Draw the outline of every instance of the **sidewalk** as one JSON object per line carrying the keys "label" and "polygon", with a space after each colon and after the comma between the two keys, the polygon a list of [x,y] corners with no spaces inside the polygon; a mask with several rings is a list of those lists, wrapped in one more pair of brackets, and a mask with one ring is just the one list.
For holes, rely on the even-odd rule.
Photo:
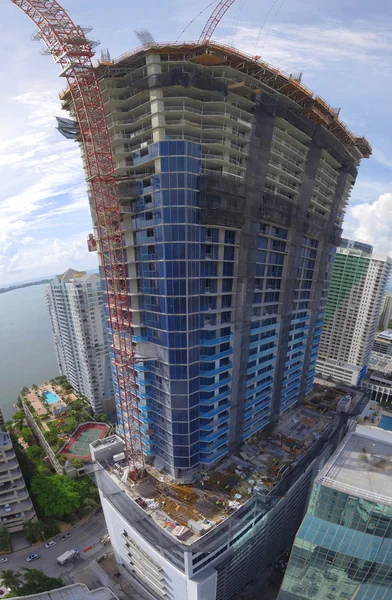
{"label": "sidewalk", "polygon": [[104,549],[104,553],[109,557],[99,564],[93,559],[88,566],[78,570],[73,570],[73,577],[77,583],[84,583],[92,590],[101,587],[108,587],[117,595],[120,600],[140,600],[140,595],[129,583],[129,581],[122,581],[123,578],[113,578],[113,574],[119,571],[112,552],[109,546],[108,550]]}

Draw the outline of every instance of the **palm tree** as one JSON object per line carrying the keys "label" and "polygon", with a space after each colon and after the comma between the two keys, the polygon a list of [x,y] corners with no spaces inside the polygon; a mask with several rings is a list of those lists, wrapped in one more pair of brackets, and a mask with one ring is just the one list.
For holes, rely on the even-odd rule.
{"label": "palm tree", "polygon": [[44,525],[41,521],[37,520],[38,521],[31,521],[25,522],[23,526],[26,533],[26,537],[30,542],[34,543],[42,539],[42,535],[44,532]]}
{"label": "palm tree", "polygon": [[17,593],[19,588],[21,584],[21,575],[13,570],[5,570],[1,572],[2,583],[6,588],[10,588],[13,593]]}

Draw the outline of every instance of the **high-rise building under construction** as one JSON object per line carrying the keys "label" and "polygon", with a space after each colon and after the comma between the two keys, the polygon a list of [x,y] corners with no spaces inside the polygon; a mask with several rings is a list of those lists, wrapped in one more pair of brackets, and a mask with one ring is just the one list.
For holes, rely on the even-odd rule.
{"label": "high-rise building under construction", "polygon": [[[145,47],[112,62],[107,55],[96,68],[91,64],[95,43],[86,38],[87,29],[76,26],[56,1],[12,0],[32,19],[70,87],[61,97],[75,120],[58,120],[64,136],[81,140],[95,231],[89,239],[89,248],[98,247],[112,341],[112,360],[122,440],[116,436],[90,444],[94,464],[85,468],[98,484],[107,526],[120,573],[137,586],[140,597],[153,599],[228,600],[267,568],[290,543],[302,517],[310,483],[350,425],[349,418],[363,411],[361,391],[348,395],[336,388],[321,396],[320,389],[304,397],[311,388],[334,248],[338,244],[344,209],[361,158],[371,154],[367,141],[348,132],[335,111],[301,84],[300,79],[286,76],[257,58],[210,42],[215,26],[235,0],[222,0],[216,5],[198,43],[157,44],[147,32],[139,32]],[[141,449],[154,465],[144,469]]]}
{"label": "high-rise building under construction", "polygon": [[[333,256],[339,242],[343,215],[360,160],[372,152],[366,140],[350,133],[333,110],[295,79],[237,51],[214,43],[202,44],[155,44],[97,67],[118,178],[127,279],[137,357],[137,390],[144,455],[156,459],[172,477],[177,477],[187,470],[211,465],[233,448],[268,425],[276,423],[280,414],[301,401],[312,386]],[[122,428],[127,420],[119,399],[118,420]],[[72,112],[70,97],[65,93],[62,104]],[[95,238],[99,243],[100,231],[95,227]]]}

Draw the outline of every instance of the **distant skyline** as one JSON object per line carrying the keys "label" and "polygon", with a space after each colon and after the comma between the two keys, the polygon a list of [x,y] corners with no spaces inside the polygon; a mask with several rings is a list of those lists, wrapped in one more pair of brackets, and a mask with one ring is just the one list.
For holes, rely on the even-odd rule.
{"label": "distant skyline", "polygon": [[[230,43],[252,55],[261,55],[262,59],[289,73],[303,72],[302,82],[335,107],[342,106],[341,117],[356,134],[366,136],[374,148],[373,158],[363,161],[346,216],[344,236],[372,243],[376,253],[392,253],[392,143],[389,133],[392,129],[389,101],[392,85],[392,8],[387,0],[378,0],[370,4],[362,0],[291,0],[238,0],[230,9],[215,32],[214,39],[223,43]],[[46,277],[72,266],[79,269],[97,269],[97,255],[87,251],[86,238],[92,229],[80,154],[76,144],[63,138],[56,130],[55,115],[62,115],[58,94],[66,82],[58,77],[58,68],[49,57],[40,55],[40,44],[29,40],[34,27],[27,17],[8,0],[0,5],[0,21],[4,24],[0,44],[3,60],[2,69],[3,92],[0,102],[0,286]],[[107,4],[101,0],[68,0],[66,8],[77,23],[93,26],[92,38],[101,40],[101,49],[109,48],[113,58],[140,45],[133,29],[147,27],[158,41],[175,40],[190,21],[195,20],[180,39],[197,39],[213,7],[194,19],[200,8],[174,0],[163,2],[150,0],[149,5],[119,0]]]}

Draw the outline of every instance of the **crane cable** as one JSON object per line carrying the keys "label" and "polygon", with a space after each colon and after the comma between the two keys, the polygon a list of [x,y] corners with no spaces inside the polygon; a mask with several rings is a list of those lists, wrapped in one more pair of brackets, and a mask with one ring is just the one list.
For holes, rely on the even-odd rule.
{"label": "crane cable", "polygon": [[271,12],[275,6],[277,4],[278,0],[274,0],[274,1],[270,7],[266,15],[259,31],[259,32],[254,48],[254,54],[256,54],[257,48],[258,45],[260,40],[261,34],[264,28],[269,17]]}
{"label": "crane cable", "polygon": [[263,45],[261,49],[261,52],[263,52],[265,46],[272,27],[277,16],[284,4],[285,4],[286,0],[282,0],[282,1],[274,15],[271,22],[266,35]]}
{"label": "crane cable", "polygon": [[213,0],[195,16],[182,31],[178,37],[175,41],[176,44],[182,36],[189,27],[194,23],[197,18],[201,15],[209,8],[213,5],[218,3],[219,0]]}
{"label": "crane cable", "polygon": [[236,30],[243,7],[244,3],[245,0],[241,0],[241,1],[238,7],[235,17],[234,17],[232,26],[229,40],[229,44],[234,47],[234,40],[236,33],[235,29]]}

